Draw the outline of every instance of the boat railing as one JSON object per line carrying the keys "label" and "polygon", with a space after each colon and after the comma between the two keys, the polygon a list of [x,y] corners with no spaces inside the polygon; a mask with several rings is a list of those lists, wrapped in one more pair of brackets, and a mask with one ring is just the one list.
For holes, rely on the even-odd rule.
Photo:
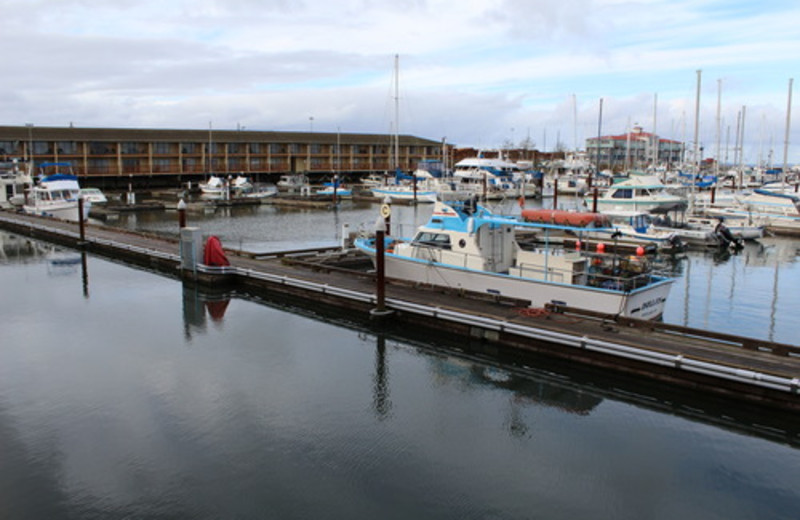
{"label": "boat railing", "polygon": [[639,257],[628,258],[619,256],[596,253],[585,253],[590,259],[587,275],[587,284],[591,286],[628,292],[652,284],[654,274],[648,264],[646,259]]}

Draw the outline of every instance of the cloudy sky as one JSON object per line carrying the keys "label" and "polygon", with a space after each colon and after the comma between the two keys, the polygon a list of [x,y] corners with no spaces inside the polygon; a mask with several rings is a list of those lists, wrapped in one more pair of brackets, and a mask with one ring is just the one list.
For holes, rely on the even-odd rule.
{"label": "cloudy sky", "polygon": [[[707,156],[715,156],[717,142],[731,160],[740,116],[744,114],[745,159],[751,163],[772,156],[774,164],[782,164],[790,80],[800,72],[800,3],[792,0],[391,0],[1,0],[0,39],[4,53],[0,124],[50,126],[221,129],[391,133],[397,124],[399,132],[466,146],[492,148],[529,139],[540,149],[573,148],[599,132],[618,135],[637,123],[663,137],[693,141],[698,69],[701,81],[699,140]],[[789,162],[800,162],[800,99],[793,101]],[[399,118],[395,113],[395,55],[399,57]],[[722,105],[717,133],[717,103],[719,91]]]}

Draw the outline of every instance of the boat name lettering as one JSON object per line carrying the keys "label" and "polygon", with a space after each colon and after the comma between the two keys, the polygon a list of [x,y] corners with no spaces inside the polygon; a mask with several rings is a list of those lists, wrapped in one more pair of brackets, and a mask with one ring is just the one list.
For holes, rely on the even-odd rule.
{"label": "boat name lettering", "polygon": [[652,300],[647,301],[642,304],[640,308],[642,310],[648,309],[648,308],[662,304],[664,302],[664,298],[660,297]]}

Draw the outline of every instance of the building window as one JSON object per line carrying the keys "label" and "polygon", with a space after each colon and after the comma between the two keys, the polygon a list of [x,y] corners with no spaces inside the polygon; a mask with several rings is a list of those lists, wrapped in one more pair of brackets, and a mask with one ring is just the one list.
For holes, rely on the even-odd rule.
{"label": "building window", "polygon": [[263,153],[262,152],[262,147],[261,143],[250,143],[249,145],[249,149],[250,153],[255,154]]}
{"label": "building window", "polygon": [[0,141],[0,154],[13,154],[17,153],[17,147],[14,142],[10,141]]}
{"label": "building window", "polygon": [[120,144],[121,153],[124,155],[133,155],[142,153],[141,150],[141,144],[137,142],[124,142]]}
{"label": "building window", "polygon": [[172,148],[171,143],[159,142],[155,142],[153,145],[153,153],[160,155],[166,155],[171,153]]}
{"label": "building window", "polygon": [[57,142],[58,154],[71,155],[77,154],[78,147],[76,142],[72,141],[68,142]]}
{"label": "building window", "polygon": [[169,159],[159,158],[161,159],[153,159],[153,169],[154,173],[167,173],[171,172],[171,163]]}
{"label": "building window", "polygon": [[270,153],[282,154],[286,153],[286,149],[285,145],[281,144],[273,143],[274,144],[270,144]]}
{"label": "building window", "polygon": [[108,174],[112,173],[110,166],[111,161],[104,159],[89,159],[87,164],[88,168],[88,173],[93,174]]}
{"label": "building window", "polygon": [[108,155],[114,153],[114,147],[110,143],[100,142],[89,142],[89,155]]}
{"label": "building window", "polygon": [[197,143],[183,143],[181,146],[182,153],[185,154],[197,154],[199,148]]}

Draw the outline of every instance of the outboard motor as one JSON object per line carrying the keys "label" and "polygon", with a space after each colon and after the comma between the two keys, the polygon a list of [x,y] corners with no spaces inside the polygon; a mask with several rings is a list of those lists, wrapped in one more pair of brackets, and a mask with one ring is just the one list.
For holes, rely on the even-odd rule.
{"label": "outboard motor", "polygon": [[714,230],[716,236],[720,242],[720,245],[726,247],[732,247],[736,249],[740,249],[743,247],[742,240],[735,237],[733,235],[730,231],[724,224],[722,219],[720,219]]}

